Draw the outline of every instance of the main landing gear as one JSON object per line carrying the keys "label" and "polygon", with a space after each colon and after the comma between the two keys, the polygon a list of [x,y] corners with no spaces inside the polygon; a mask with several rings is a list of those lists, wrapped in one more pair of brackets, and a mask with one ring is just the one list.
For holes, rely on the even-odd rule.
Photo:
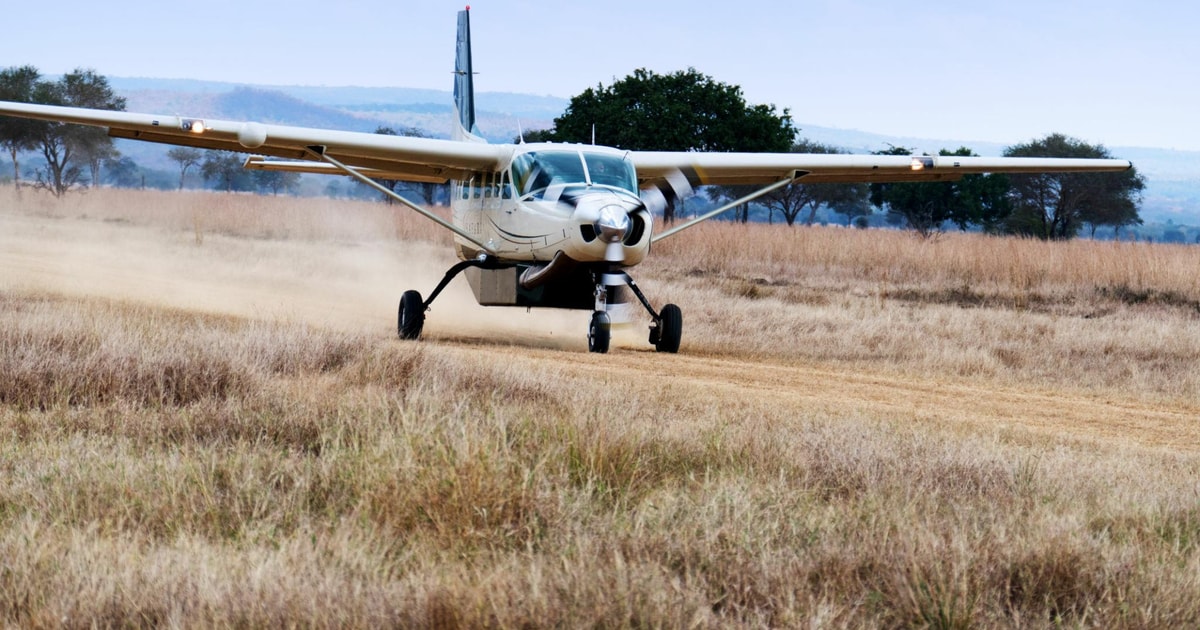
{"label": "main landing gear", "polygon": [[[659,352],[676,353],[680,345],[682,329],[682,316],[680,308],[673,304],[666,304],[660,312],[656,312],[630,276],[624,270],[613,273],[595,273],[595,307],[588,330],[588,348],[590,352],[606,353],[610,348],[612,320],[607,307],[609,287],[623,284],[629,287],[652,318],[649,334],[649,341]],[[450,268],[427,300],[418,291],[408,290],[403,293],[399,304],[397,322],[397,332],[400,339],[414,340],[419,338],[423,329],[425,314],[432,303],[453,278],[467,268],[476,267],[487,269],[505,268],[504,264],[490,259],[483,258],[463,261]]]}
{"label": "main landing gear", "polygon": [[459,262],[451,267],[427,299],[423,301],[420,292],[413,290],[405,291],[402,295],[398,311],[397,329],[398,335],[401,339],[412,340],[418,339],[422,331],[425,319],[425,313],[436,298],[442,292],[452,279],[467,268],[474,267],[485,269],[498,269],[507,266],[489,258],[483,257]]}

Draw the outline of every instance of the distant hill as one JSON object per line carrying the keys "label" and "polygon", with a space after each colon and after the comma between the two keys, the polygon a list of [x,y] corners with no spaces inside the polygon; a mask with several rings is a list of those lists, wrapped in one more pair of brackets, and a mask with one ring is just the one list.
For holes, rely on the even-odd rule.
{"label": "distant hill", "polygon": [[[381,125],[418,127],[437,137],[447,137],[452,122],[453,99],[451,91],[404,88],[245,85],[210,81],[109,77],[113,88],[127,98],[129,111],[150,111],[185,112],[189,115],[270,121],[297,125],[371,131]],[[498,92],[479,92],[477,96],[477,121],[484,136],[494,142],[510,142],[521,129],[542,129],[551,126],[554,118],[562,114],[569,101],[563,98]],[[195,103],[199,109],[187,108],[188,103]],[[260,111],[270,117],[251,115]],[[327,121],[304,123],[298,120]]]}
{"label": "distant hill", "polygon": [[[449,90],[339,86],[267,86],[191,80],[109,77],[114,90],[127,98],[129,111],[173,113],[232,120],[254,120],[273,123],[370,132],[382,125],[420,128],[433,137],[447,137],[453,118],[453,98]],[[1141,215],[1148,222],[1200,225],[1200,152],[1140,147],[1108,147],[1114,156],[1132,160],[1148,181]],[[570,100],[558,97],[483,91],[477,95],[477,122],[482,133],[491,142],[508,142],[517,136],[519,130],[547,129],[565,110]],[[838,129],[798,123],[802,136],[856,153],[876,151],[894,145],[931,153],[965,146],[984,156],[1000,156],[1007,145],[981,141],[903,137],[858,130]],[[125,142],[120,149],[138,161],[159,168],[171,168],[161,147]],[[1018,138],[1010,144],[1028,141],[1033,138]]]}

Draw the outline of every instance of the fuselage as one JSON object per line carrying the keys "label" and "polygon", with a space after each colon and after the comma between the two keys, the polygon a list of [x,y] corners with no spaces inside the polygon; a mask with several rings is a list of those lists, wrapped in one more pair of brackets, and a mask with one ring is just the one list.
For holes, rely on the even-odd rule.
{"label": "fuselage", "polygon": [[578,263],[605,263],[623,268],[640,263],[649,250],[652,216],[638,195],[636,171],[622,150],[595,146],[542,143],[515,145],[509,162],[498,170],[474,172],[469,179],[451,182],[452,222],[491,250],[482,252],[477,244],[456,236],[457,254],[466,261],[485,253],[505,262],[540,263],[548,262],[559,252]]}

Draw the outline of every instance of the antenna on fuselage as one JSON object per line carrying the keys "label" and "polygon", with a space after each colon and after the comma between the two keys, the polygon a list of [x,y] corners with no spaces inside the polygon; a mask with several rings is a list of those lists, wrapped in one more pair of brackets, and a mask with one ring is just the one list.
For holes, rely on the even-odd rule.
{"label": "antenna on fuselage", "polygon": [[591,127],[591,143],[594,147],[596,144],[595,123],[593,123]]}
{"label": "antenna on fuselage", "polygon": [[518,144],[525,144],[525,141],[523,131],[523,127],[521,123],[520,119],[517,120],[518,130]]}

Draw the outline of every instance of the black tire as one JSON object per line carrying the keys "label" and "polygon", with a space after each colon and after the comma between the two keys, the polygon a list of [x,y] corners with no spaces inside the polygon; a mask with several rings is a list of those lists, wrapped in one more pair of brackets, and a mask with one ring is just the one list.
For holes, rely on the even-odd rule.
{"label": "black tire", "polygon": [[398,335],[401,339],[414,340],[420,338],[425,318],[425,309],[423,300],[419,292],[410,289],[403,294],[399,304],[398,315]]}
{"label": "black tire", "polygon": [[657,339],[655,346],[658,352],[676,353],[680,346],[683,321],[680,307],[673,304],[667,304],[662,309],[657,329]]}
{"label": "black tire", "polygon": [[606,353],[609,349],[611,337],[611,318],[605,311],[596,311],[593,314],[589,328],[588,335],[588,346],[589,352],[598,353]]}

